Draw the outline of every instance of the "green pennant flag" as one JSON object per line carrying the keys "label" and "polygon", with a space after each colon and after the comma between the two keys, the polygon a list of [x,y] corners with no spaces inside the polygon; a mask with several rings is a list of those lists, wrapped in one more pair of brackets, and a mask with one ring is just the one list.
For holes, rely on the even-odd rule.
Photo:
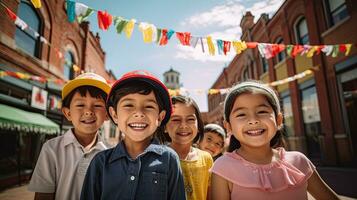
{"label": "green pennant flag", "polygon": [[294,45],[286,45],[286,51],[288,56],[292,56],[291,55]]}
{"label": "green pennant flag", "polygon": [[159,43],[161,37],[162,29],[158,28],[157,27],[157,32],[156,43]]}
{"label": "green pennant flag", "polygon": [[122,34],[121,33],[126,25],[127,25],[128,21],[121,17],[114,17],[114,24],[116,28],[118,34]]}
{"label": "green pennant flag", "polygon": [[339,45],[334,45],[333,48],[332,57],[337,57],[339,53]]}

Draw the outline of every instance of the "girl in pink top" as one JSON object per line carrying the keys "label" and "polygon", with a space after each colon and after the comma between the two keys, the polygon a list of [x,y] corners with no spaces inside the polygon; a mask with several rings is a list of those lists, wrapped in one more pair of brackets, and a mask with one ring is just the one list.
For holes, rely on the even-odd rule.
{"label": "girl in pink top", "polygon": [[224,125],[228,132],[232,134],[228,152],[216,160],[211,170],[212,174],[211,191],[212,199],[222,200],[231,199],[272,199],[307,200],[307,191],[317,199],[338,199],[338,196],[326,184],[320,177],[311,161],[302,153],[294,151],[286,151],[282,148],[283,144],[281,130],[283,118],[280,108],[280,103],[275,91],[269,87],[261,83],[253,81],[247,81],[239,84],[233,87],[226,97],[224,107]]}

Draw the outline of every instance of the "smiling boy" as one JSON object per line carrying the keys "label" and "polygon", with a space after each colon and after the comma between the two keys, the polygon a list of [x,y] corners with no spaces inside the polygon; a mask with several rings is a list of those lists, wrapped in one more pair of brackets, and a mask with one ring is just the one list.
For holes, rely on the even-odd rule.
{"label": "smiling boy", "polygon": [[125,134],[125,138],[114,148],[102,152],[96,155],[89,166],[83,186],[81,196],[81,200],[114,199],[131,199],[135,200],[146,199],[185,199],[183,179],[177,155],[173,150],[164,145],[160,145],[157,136],[163,133],[164,127],[170,117],[172,110],[172,105],[167,88],[158,79],[147,72],[143,71],[134,71],[124,75],[119,80],[114,83],[107,100],[107,109],[113,122],[117,125],[120,131]]}
{"label": "smiling boy", "polygon": [[70,81],[63,87],[62,94],[62,111],[67,120],[73,123],[73,128],[68,130],[64,135],[51,139],[44,144],[41,151],[28,188],[31,191],[35,192],[35,199],[79,199],[83,182],[88,165],[96,153],[105,149],[106,147],[99,136],[98,131],[104,121],[108,119],[105,104],[105,100],[110,89],[104,78],[94,73],[85,73]]}

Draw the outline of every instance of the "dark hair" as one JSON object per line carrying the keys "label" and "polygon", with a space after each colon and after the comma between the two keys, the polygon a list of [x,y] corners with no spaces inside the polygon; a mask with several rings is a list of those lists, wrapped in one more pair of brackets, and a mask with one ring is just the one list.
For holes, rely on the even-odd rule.
{"label": "dark hair", "polygon": [[[281,111],[279,99],[275,90],[274,90],[265,84],[261,82],[253,80],[242,82],[238,84],[231,88],[230,92],[227,94],[224,105],[224,117],[226,122],[229,122],[229,116],[233,108],[235,101],[240,95],[245,93],[254,94],[259,94],[264,95],[270,105],[274,109],[275,119]],[[270,146],[274,148],[279,147],[284,147],[285,143],[283,137],[283,129],[278,129],[276,133],[270,142]],[[231,152],[237,149],[241,147],[240,142],[234,137],[230,137],[230,141],[227,152]]]}
{"label": "dark hair", "polygon": [[106,101],[107,95],[104,91],[96,87],[92,86],[80,86],[71,91],[63,100],[62,103],[62,107],[66,107],[69,108],[74,95],[78,92],[82,97],[85,97],[87,92],[89,92],[90,96],[96,98],[101,98],[105,101]]}
{"label": "dark hair", "polygon": [[[208,124],[204,126],[204,134],[208,132],[212,132],[217,134],[217,135],[221,136],[221,137],[224,141],[226,137],[226,134],[224,130],[220,125],[214,124]],[[200,138],[200,141],[204,140],[203,139],[203,138],[204,137]]]}
{"label": "dark hair", "polygon": [[[171,98],[173,106],[174,104],[180,103],[188,105],[193,107],[195,111],[196,119],[197,117],[198,127],[198,132],[196,136],[193,141],[193,143],[196,143],[202,136],[203,138],[204,124],[202,118],[201,113],[197,104],[191,97],[180,95],[176,96],[174,96]],[[165,136],[166,141],[171,141],[171,138],[170,138],[167,133]]]}
{"label": "dark hair", "polygon": [[[146,82],[142,81],[136,81],[135,85],[133,82],[128,82],[124,84],[119,88],[113,92],[113,93],[110,97],[114,107],[113,107],[116,113],[117,109],[117,105],[121,98],[122,98],[127,95],[132,94],[138,93],[143,95],[147,95],[151,93],[153,91],[159,108],[159,112],[163,111],[164,109],[164,104],[162,99],[155,88],[150,84]],[[161,123],[160,125],[155,132],[154,135],[156,137],[163,143],[164,141],[163,137],[164,133],[164,128],[165,124]]]}

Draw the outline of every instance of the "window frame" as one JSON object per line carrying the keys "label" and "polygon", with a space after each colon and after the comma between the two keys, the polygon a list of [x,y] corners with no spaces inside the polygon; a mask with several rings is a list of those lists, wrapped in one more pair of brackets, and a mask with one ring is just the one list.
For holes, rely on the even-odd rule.
{"label": "window frame", "polygon": [[[297,19],[294,27],[295,29],[295,33],[296,39],[298,44],[303,45],[308,44],[310,43],[309,32],[306,19],[303,15],[302,18],[301,16],[298,20]],[[301,36],[300,24],[304,21],[305,21],[307,32],[305,35]],[[307,38],[307,41],[304,41],[304,38]]]}

